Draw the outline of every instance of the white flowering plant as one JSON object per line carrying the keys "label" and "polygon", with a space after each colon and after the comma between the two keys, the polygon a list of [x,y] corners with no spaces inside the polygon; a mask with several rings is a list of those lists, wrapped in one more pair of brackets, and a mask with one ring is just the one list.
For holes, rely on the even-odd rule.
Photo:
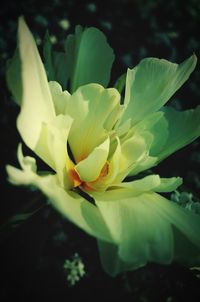
{"label": "white flowering plant", "polygon": [[[146,58],[118,80],[114,88],[107,88],[109,83],[114,54],[103,33],[95,28],[76,27],[75,34],[69,35],[65,41],[65,53],[53,51],[47,34],[44,49],[44,63],[42,63],[35,41],[22,16],[18,26],[18,47],[13,58],[8,64],[7,81],[15,100],[20,107],[20,112],[17,119],[17,128],[24,143],[49,166],[49,172],[38,170],[35,157],[24,156],[21,143],[17,153],[20,169],[10,165],[6,167],[10,182],[15,185],[33,185],[44,193],[53,207],[69,220],[97,239],[102,265],[105,271],[113,276],[123,271],[132,270],[145,265],[149,262],[168,264],[175,260],[188,264],[200,262],[200,215],[178,205],[163,197],[160,193],[173,192],[183,183],[180,177],[163,178],[156,174],[149,175],[141,178],[139,174],[157,165],[168,156],[195,140],[200,134],[200,107],[180,112],[165,104],[184,83],[195,68],[197,59],[194,54],[179,65],[163,59]],[[120,94],[125,85],[124,98]],[[128,181],[128,176],[134,176],[134,180]]]}

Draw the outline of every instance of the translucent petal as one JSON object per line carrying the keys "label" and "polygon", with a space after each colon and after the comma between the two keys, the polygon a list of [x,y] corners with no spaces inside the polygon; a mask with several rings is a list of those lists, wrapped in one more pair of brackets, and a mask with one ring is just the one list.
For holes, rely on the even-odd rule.
{"label": "translucent petal", "polygon": [[155,112],[151,114],[140,122],[136,124],[133,128],[134,131],[142,136],[142,135],[148,131],[152,136],[152,142],[150,148],[150,152],[151,156],[154,156],[158,154],[163,148],[166,143],[168,136],[169,136],[168,123],[164,116],[164,112],[158,111],[160,112]]}
{"label": "translucent petal", "polygon": [[[113,244],[108,244],[100,243],[101,260],[103,261],[105,270],[112,275],[128,269],[134,269],[143,266],[148,262],[156,262],[164,264],[168,264],[174,259],[179,259],[176,252],[180,250],[181,243],[187,244],[191,249],[184,250],[184,244],[182,247],[182,256],[186,251],[186,255],[194,255],[194,251],[200,250],[200,239],[199,235],[200,227],[200,216],[193,213],[169,201],[155,193],[146,193],[132,197],[124,191],[123,194],[124,197],[120,200],[122,193],[113,192],[118,190],[113,189],[105,199],[106,194],[102,194],[96,197],[96,203],[101,212],[113,238]],[[108,259],[113,259],[109,264]],[[174,232],[175,228],[180,232]],[[179,242],[179,250],[177,247]]]}
{"label": "translucent petal", "polygon": [[148,156],[149,150],[149,145],[151,144],[152,138],[150,134],[148,133],[143,133],[143,136],[139,135],[136,132],[132,137],[124,141],[121,146],[121,153],[119,165],[119,173],[115,181],[118,182],[122,181],[123,179],[131,173],[133,173],[134,169],[137,169],[137,166],[144,162]]}
{"label": "translucent petal", "polygon": [[66,110],[66,114],[70,115],[74,120],[70,133],[69,138],[69,144],[76,162],[77,163],[81,160],[85,158],[92,152],[94,148],[102,143],[107,137],[107,129],[106,127],[109,123],[109,127],[113,126],[116,120],[116,114],[114,117],[112,114],[115,108],[120,108],[120,95],[116,89],[105,89],[101,86],[97,84],[89,84],[79,88],[70,98]]}
{"label": "translucent petal", "polygon": [[[177,189],[182,183],[182,179],[179,177],[166,178],[162,178],[161,179],[159,175],[150,175],[143,178],[129,182],[115,183],[111,183],[109,189],[106,193],[106,197],[104,194],[105,201],[108,201],[114,198],[119,199],[123,199],[124,197],[125,196],[129,198],[140,195],[142,193],[151,191],[156,192],[171,192]],[[96,195],[98,200],[98,194],[102,194],[101,193],[95,192],[94,194],[93,192],[94,199]]]}
{"label": "translucent petal", "polygon": [[111,156],[108,160],[108,174],[103,177],[102,177],[96,181],[90,183],[90,187],[93,188],[94,191],[104,191],[113,184],[119,172],[119,165],[121,153],[121,149],[120,142],[118,138],[116,138],[117,143],[114,151]]}
{"label": "translucent petal", "polygon": [[46,125],[47,127],[47,134],[48,132],[47,141],[48,149],[54,163],[55,169],[57,173],[60,184],[63,188],[68,189],[72,188],[73,184],[73,182],[71,178],[70,177],[69,171],[73,168],[74,165],[70,159],[67,150],[67,143],[69,132],[71,128],[73,121],[69,116],[63,115],[58,115],[51,124]]}
{"label": "translucent petal", "polygon": [[[125,193],[123,200],[103,201],[96,200],[97,205],[101,212],[104,218],[112,236],[113,242],[118,248],[118,253],[112,256],[119,259],[126,264],[126,270],[128,262],[130,268],[137,268],[144,265],[150,261],[160,262],[166,264],[171,262],[173,254],[173,242],[172,229],[168,221],[163,219],[148,200],[147,195],[140,195],[126,199]],[[124,270],[124,267],[119,267],[120,270]],[[117,259],[114,263],[118,263]],[[102,200],[105,197],[101,196]],[[112,268],[118,273],[115,268]]]}
{"label": "translucent petal", "polygon": [[159,186],[155,189],[155,192],[172,192],[178,188],[182,183],[182,178],[178,177],[172,177],[170,178],[161,178],[161,182]]}
{"label": "translucent petal", "polygon": [[197,59],[195,55],[192,56],[179,65],[168,61],[163,59],[152,58],[148,58],[144,59],[132,70],[128,69],[126,83],[125,102],[126,108],[123,115],[122,120],[123,121],[131,117],[133,125],[138,122],[151,113],[156,111],[160,109],[171,97],[183,84],[188,78],[195,67]]}
{"label": "translucent petal", "polygon": [[[187,145],[200,136],[200,105],[196,109],[192,109],[184,111],[178,111],[172,108],[167,106],[162,109],[162,112],[158,112],[153,114],[146,118],[141,122],[136,125],[133,129],[142,136],[147,129],[151,134],[153,138],[152,144],[149,150],[149,156],[145,162],[141,162],[134,170],[130,172],[130,175],[134,175],[144,170],[156,165],[161,161],[176,151]],[[160,114],[160,119],[156,119],[156,114],[159,117]]]}
{"label": "translucent petal", "polygon": [[[172,202],[170,202],[163,197],[155,193],[148,196],[150,202],[154,204],[155,208],[156,207],[160,214],[162,213],[163,217],[167,220],[174,226],[185,236],[187,240],[194,244],[194,245],[200,249],[200,238],[199,234],[200,230],[200,215],[194,213]],[[183,255],[184,253],[184,248],[183,250]]]}
{"label": "translucent petal", "polygon": [[39,138],[41,134],[41,126],[43,122],[49,122],[55,117],[55,112],[46,76],[44,68],[42,63],[35,43],[32,35],[24,22],[23,18],[20,18],[19,21],[18,36],[19,34],[19,46],[20,56],[22,68],[22,84],[23,92],[22,97],[21,110],[17,120],[17,126],[21,136],[28,147],[34,150],[38,142]]}
{"label": "translucent petal", "polygon": [[74,167],[79,176],[82,181],[88,182],[95,181],[99,176],[101,172],[101,171],[106,163],[108,157],[109,151],[109,145],[110,141],[108,137],[104,142],[93,150],[86,159],[84,159],[81,161]]}
{"label": "translucent petal", "polygon": [[56,81],[52,81],[50,82],[49,83],[49,87],[51,92],[52,98],[54,104],[56,115],[63,114],[66,112],[67,103],[70,97],[70,96],[69,92],[65,91],[62,90],[62,88],[59,83],[55,82]]}
{"label": "translucent petal", "polygon": [[[111,241],[111,237],[102,217],[97,207],[87,201],[74,192],[67,191],[60,187],[58,180],[56,175],[52,175],[40,176],[33,171],[28,163],[26,157],[22,158],[20,154],[20,161],[23,161],[23,170],[21,170],[9,165],[6,167],[10,182],[16,185],[32,185],[38,188],[45,194],[52,205],[54,207],[65,217],[91,235],[102,240]],[[30,161],[30,156],[28,161]]]}
{"label": "translucent petal", "polygon": [[196,109],[192,109],[184,111],[177,111],[170,107],[164,107],[164,117],[168,124],[168,130],[169,134],[166,142],[162,150],[156,154],[158,155],[159,161],[162,160],[179,149],[185,146],[190,143],[198,137],[200,136],[200,105]]}

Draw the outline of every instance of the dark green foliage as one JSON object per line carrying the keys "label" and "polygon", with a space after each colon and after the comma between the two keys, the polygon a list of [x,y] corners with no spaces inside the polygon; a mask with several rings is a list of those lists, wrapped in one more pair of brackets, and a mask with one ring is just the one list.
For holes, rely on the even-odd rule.
{"label": "dark green foliage", "polygon": [[22,89],[21,70],[21,66],[19,52],[18,48],[16,48],[13,58],[12,58],[7,62],[6,75],[6,79],[8,87],[10,90],[12,94],[14,101],[19,105],[20,105],[22,96]]}

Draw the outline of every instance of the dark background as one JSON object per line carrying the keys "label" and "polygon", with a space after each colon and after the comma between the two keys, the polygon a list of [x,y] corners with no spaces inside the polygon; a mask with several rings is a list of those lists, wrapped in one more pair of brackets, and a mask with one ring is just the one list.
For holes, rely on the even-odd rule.
{"label": "dark background", "polygon": [[[17,166],[16,153],[17,145],[20,140],[15,124],[19,108],[11,101],[11,97],[6,88],[5,77],[6,60],[11,57],[15,49],[17,22],[18,16],[23,15],[36,38],[42,40],[48,27],[50,35],[56,35],[57,41],[55,48],[62,49],[62,42],[66,35],[73,32],[75,25],[80,24],[84,26],[96,26],[104,32],[116,55],[115,63],[112,71],[111,86],[120,75],[126,71],[128,67],[134,67],[143,57],[152,56],[166,59],[179,63],[195,52],[200,59],[200,1],[196,0],[184,1],[144,1],[117,0],[107,1],[67,1],[57,0],[46,2],[32,0],[22,1],[3,1],[0,6],[0,93],[1,103],[0,118],[1,140],[1,206],[0,217],[4,227],[0,234],[0,271],[1,279],[0,301],[10,301],[14,299],[21,301],[64,301],[72,299],[86,299],[93,301],[100,298],[124,301],[200,301],[199,292],[200,280],[196,277],[197,273],[175,263],[169,266],[150,264],[144,268],[131,273],[124,274],[114,279],[109,277],[102,271],[95,241],[74,226],[69,223],[45,203],[45,197],[29,188],[19,188],[8,184],[4,166],[9,163]],[[185,179],[184,189],[198,197],[200,192],[200,184],[199,169],[200,165],[199,140],[168,158],[155,170],[163,176],[173,176],[179,175]],[[173,98],[171,104],[177,108],[184,109],[194,107],[199,104],[200,92],[200,68],[199,63],[195,71],[187,82]],[[76,286],[69,288],[63,268],[64,259],[72,257],[75,252],[79,253],[85,265],[86,275]],[[11,216],[21,212],[32,211],[41,207],[32,217],[16,225],[5,224]],[[59,26],[60,19],[67,19],[70,23],[70,28],[66,31]]]}

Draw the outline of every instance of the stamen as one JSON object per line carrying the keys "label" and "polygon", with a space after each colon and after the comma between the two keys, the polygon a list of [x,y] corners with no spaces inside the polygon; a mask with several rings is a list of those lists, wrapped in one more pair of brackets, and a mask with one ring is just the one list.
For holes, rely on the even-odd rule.
{"label": "stamen", "polygon": [[78,174],[75,170],[76,169],[71,169],[69,172],[72,179],[73,179],[74,183],[74,187],[76,187],[80,186],[82,182]]}

